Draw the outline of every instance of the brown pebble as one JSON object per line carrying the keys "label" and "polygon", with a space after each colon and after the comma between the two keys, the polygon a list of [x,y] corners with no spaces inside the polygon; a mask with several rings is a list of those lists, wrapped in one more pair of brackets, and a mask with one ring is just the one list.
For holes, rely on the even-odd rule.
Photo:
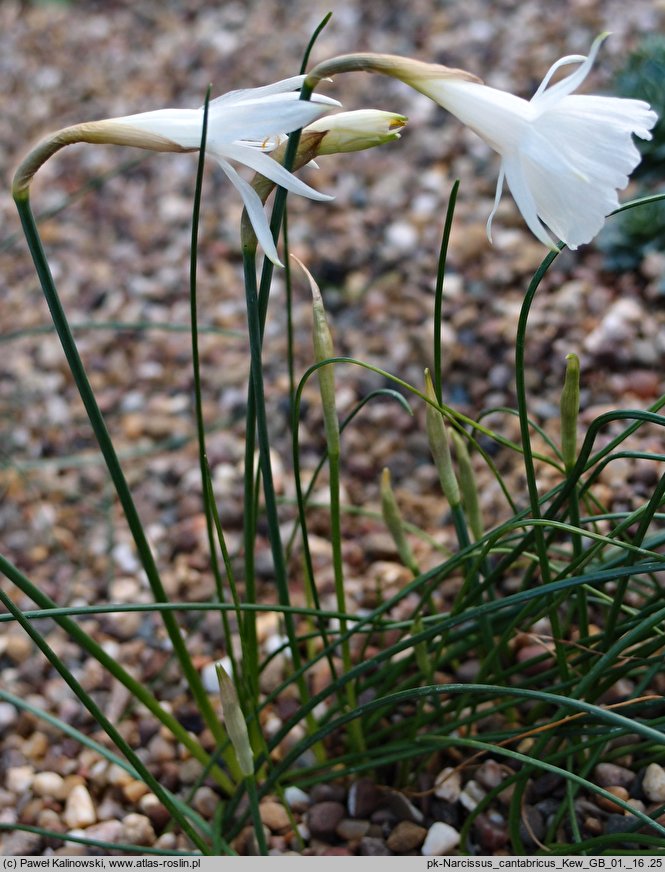
{"label": "brown pebble", "polygon": [[203,784],[195,793],[192,802],[194,809],[207,818],[212,819],[219,804],[220,799],[217,793],[209,786]]}
{"label": "brown pebble", "polygon": [[584,831],[585,831],[590,835],[598,835],[602,834],[604,829],[602,821],[600,819],[593,817],[588,817],[584,819],[582,826]]}
{"label": "brown pebble", "polygon": [[509,839],[509,835],[506,823],[502,816],[494,814],[481,813],[476,816],[473,828],[474,834],[479,844],[486,852],[491,853],[500,848],[504,847],[507,843]]}
{"label": "brown pebble", "polygon": [[171,819],[171,814],[161,802],[155,794],[149,793],[141,797],[138,805],[141,812],[147,816],[156,830],[160,831],[168,824]]}
{"label": "brown pebble", "polygon": [[368,778],[361,778],[354,782],[349,789],[348,793],[347,804],[349,815],[354,818],[367,818],[375,811],[379,803],[380,797],[380,793],[373,781]]}
{"label": "brown pebble", "polygon": [[144,795],[150,792],[148,787],[145,783],[138,780],[134,780],[123,787],[123,793],[126,799],[132,803],[136,803]]}
{"label": "brown pebble", "polygon": [[398,823],[386,840],[387,847],[394,853],[399,854],[414,850],[422,845],[427,833],[427,829],[410,821],[406,820]]}
{"label": "brown pebble", "polygon": [[[607,811],[614,813],[621,813],[625,810],[623,808],[606,797],[602,795],[597,795],[595,799],[598,806]],[[620,799],[625,801],[628,800],[629,796],[627,789],[621,786],[610,786],[606,788],[608,792]]]}
{"label": "brown pebble", "polygon": [[370,821],[363,819],[345,818],[341,820],[336,829],[336,833],[339,838],[348,841],[359,839],[368,834],[370,827]]}
{"label": "brown pebble", "polygon": [[259,811],[262,822],[272,833],[278,833],[287,830],[291,827],[291,822],[289,816],[284,808],[279,802],[268,800],[261,803],[259,807]]}

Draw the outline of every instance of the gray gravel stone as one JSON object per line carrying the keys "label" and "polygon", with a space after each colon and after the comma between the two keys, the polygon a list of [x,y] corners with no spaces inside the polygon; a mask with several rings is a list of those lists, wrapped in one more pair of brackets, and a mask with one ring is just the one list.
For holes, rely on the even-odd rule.
{"label": "gray gravel stone", "polygon": [[328,838],[334,835],[337,827],[340,822],[344,817],[346,812],[345,807],[339,802],[329,800],[313,804],[309,809],[307,813],[307,826],[312,836],[318,838]]}

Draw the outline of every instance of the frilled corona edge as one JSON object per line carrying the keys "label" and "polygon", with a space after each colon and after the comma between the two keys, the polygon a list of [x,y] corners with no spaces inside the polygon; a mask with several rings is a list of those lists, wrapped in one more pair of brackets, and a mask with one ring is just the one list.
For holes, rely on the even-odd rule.
{"label": "frilled corona edge", "polygon": [[126,125],[112,119],[82,123],[64,128],[41,140],[29,153],[19,165],[15,172],[12,185],[12,193],[15,199],[23,199],[27,197],[32,179],[41,166],[52,156],[66,146],[78,143],[106,144],[130,146],[161,152],[188,152],[197,150],[183,147],[167,138]]}

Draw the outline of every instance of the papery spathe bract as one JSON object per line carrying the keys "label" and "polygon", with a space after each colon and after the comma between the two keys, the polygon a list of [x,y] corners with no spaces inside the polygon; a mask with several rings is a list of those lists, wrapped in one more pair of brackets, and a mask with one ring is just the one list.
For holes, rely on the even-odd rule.
{"label": "papery spathe bract", "polygon": [[[572,249],[590,241],[603,226],[606,216],[618,206],[617,190],[625,188],[630,174],[640,161],[640,155],[631,136],[649,139],[657,117],[646,102],[631,99],[573,94],[589,73],[605,35],[595,39],[588,57],[578,55],[565,57],[555,63],[530,101],[471,80],[466,76],[434,75],[434,66],[424,65],[423,69],[411,62],[389,72],[428,96],[471,128],[501,155],[502,160],[494,208],[488,222],[488,236],[505,179],[527,224],[536,237],[551,249],[556,247],[544,224]],[[581,64],[576,71],[553,85],[549,84],[553,73],[563,65]]]}

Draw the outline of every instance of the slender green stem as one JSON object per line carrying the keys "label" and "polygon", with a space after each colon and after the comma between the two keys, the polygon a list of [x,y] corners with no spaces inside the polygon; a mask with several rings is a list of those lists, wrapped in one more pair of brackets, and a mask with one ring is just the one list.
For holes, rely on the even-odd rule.
{"label": "slender green stem", "polygon": [[[525,354],[527,322],[533,300],[540,282],[540,273],[544,274],[557,256],[559,252],[550,252],[541,265],[530,285],[521,308],[516,335],[515,362],[515,373],[516,391],[523,457],[532,517],[536,520],[541,520],[540,505],[528,422],[525,376]],[[551,608],[549,614],[554,639],[556,659],[562,679],[567,679],[568,671],[566,653],[561,643],[562,632],[557,608]],[[542,582],[547,585],[551,579],[550,567],[543,529],[540,525],[536,525],[534,532],[536,550],[539,556],[539,564]]]}
{"label": "slender green stem", "polygon": [[[254,251],[244,249],[243,256],[247,314],[251,361],[251,374],[255,406],[257,434],[259,450],[259,461],[262,479],[266,514],[276,585],[280,604],[289,606],[290,600],[286,565],[279,524],[276,495],[270,453],[270,442],[265,401],[261,350],[262,346],[260,316],[258,302]],[[299,669],[301,664],[293,617],[290,613],[286,612],[284,616],[285,629],[289,640],[295,670]],[[305,682],[301,680],[299,684],[303,700],[308,698]]]}
{"label": "slender green stem", "polygon": [[[193,209],[190,254],[190,318],[195,410],[198,450],[202,489],[202,495],[212,573],[214,578],[217,597],[220,602],[226,601],[217,550],[217,539],[221,550],[230,586],[235,587],[232,570],[224,535],[216,506],[207,456],[205,423],[204,423],[198,325],[197,295],[198,237],[208,123],[208,114],[211,86],[207,90],[204,106],[201,143],[199,153]],[[236,661],[228,613],[223,610],[220,614],[226,645],[226,651],[231,663],[236,686],[241,686],[241,674]],[[233,754],[228,754],[225,760],[237,778],[241,777]],[[242,639],[242,613],[238,612],[237,617]],[[254,674],[250,672],[248,678]]]}
{"label": "slender green stem", "polygon": [[[47,303],[70,368],[119,498],[154,597],[159,603],[168,601],[156,564],[112,441],[95,397],[71,331],[52,276],[30,205],[29,196],[17,196],[15,200],[23,228]],[[204,720],[218,740],[223,739],[223,732],[206,693],[200,677],[191,660],[177,622],[172,614],[163,613],[163,621],[170,640],[191,691],[196,700]]]}
{"label": "slender green stem", "polygon": [[260,855],[263,856],[268,856],[268,848],[266,840],[264,826],[260,814],[260,809],[254,774],[246,777],[245,782],[257,845]]}
{"label": "slender green stem", "polygon": [[434,331],[433,338],[434,348],[433,379],[435,394],[440,405],[443,401],[442,386],[442,323],[443,289],[448,248],[455,206],[460,183],[457,179],[452,186],[448,204],[438,261],[435,295],[434,324]]}
{"label": "slender green stem", "polygon": [[[342,551],[342,539],[340,501],[340,488],[339,453],[333,451],[329,456],[331,535],[335,591],[338,611],[346,615],[346,606]],[[340,618],[340,632],[344,640],[341,645],[342,660],[344,672],[349,672],[353,666],[351,657],[350,640],[347,636],[348,627],[346,618]],[[355,751],[361,753],[365,750],[365,744],[362,732],[362,726],[359,720],[353,720],[349,726],[349,733]],[[346,699],[349,712],[357,708],[357,697],[354,682],[348,682],[346,689]]]}

